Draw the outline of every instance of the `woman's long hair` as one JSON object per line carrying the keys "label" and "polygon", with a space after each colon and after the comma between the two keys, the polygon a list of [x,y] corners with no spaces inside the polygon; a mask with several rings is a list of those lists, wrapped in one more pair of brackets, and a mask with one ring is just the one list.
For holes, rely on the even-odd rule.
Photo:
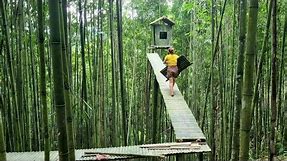
{"label": "woman's long hair", "polygon": [[172,53],[174,53],[174,49],[171,47],[168,48],[168,53],[174,54]]}

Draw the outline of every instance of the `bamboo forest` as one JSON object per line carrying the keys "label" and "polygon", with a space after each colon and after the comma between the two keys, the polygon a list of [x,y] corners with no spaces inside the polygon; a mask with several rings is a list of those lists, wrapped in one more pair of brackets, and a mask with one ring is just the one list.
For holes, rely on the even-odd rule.
{"label": "bamboo forest", "polygon": [[[0,0],[0,157],[0,161],[46,161],[123,160],[146,161],[249,161],[278,161],[287,160],[287,44],[286,40],[287,26],[287,0]],[[166,62],[166,54],[179,56],[176,67],[179,71],[179,58],[184,57],[189,64],[175,79],[173,74],[168,76],[170,68]],[[167,75],[161,73],[163,67],[167,68]]]}

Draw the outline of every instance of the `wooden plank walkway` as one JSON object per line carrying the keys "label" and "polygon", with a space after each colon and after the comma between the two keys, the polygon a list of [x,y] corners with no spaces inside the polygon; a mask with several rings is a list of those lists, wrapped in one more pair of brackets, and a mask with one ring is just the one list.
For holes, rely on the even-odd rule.
{"label": "wooden plank walkway", "polygon": [[202,131],[199,127],[192,113],[178,88],[178,87],[175,83],[174,90],[174,97],[171,97],[169,93],[169,88],[168,81],[166,81],[166,79],[160,72],[165,66],[162,59],[161,59],[157,53],[148,53],[147,56],[150,63],[152,67],[160,88],[166,107],[166,109],[168,113],[172,123],[176,137],[177,142],[178,141],[191,141],[198,140],[205,141],[206,139]]}
{"label": "wooden plank walkway", "polygon": [[[209,146],[205,143],[202,144],[197,142],[187,142],[183,143],[167,143],[157,144],[137,145],[133,146],[115,147],[106,148],[88,149],[79,149],[75,151],[76,161],[91,160],[98,160],[96,155],[83,157],[88,152],[94,154],[105,154],[106,160],[116,160],[127,159],[147,157],[157,157],[162,158],[167,156],[172,155],[187,153],[209,152],[210,150]],[[15,152],[7,153],[7,157],[8,161],[44,161],[44,152],[42,151],[40,152]],[[59,161],[58,151],[50,151],[50,161]]]}
{"label": "wooden plank walkway", "polygon": [[[42,151],[36,151],[34,152],[11,152],[7,153],[7,161],[44,161],[44,152]],[[95,158],[93,157],[88,157],[84,159],[81,159],[85,152],[94,152],[95,149],[79,149],[75,151],[75,156],[76,160],[95,160]],[[50,161],[59,161],[59,158],[58,151],[51,151],[50,154]],[[114,155],[109,157],[109,160],[124,159],[131,158],[128,156],[123,156],[119,155],[119,156]]]}

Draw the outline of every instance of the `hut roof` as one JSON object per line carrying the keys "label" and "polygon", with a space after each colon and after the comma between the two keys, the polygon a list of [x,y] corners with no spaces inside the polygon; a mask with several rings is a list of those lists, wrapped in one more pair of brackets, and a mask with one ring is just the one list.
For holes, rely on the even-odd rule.
{"label": "hut roof", "polygon": [[170,25],[171,26],[173,26],[175,23],[170,19],[165,16],[163,16],[150,23],[150,25],[158,25],[160,21],[162,21]]}

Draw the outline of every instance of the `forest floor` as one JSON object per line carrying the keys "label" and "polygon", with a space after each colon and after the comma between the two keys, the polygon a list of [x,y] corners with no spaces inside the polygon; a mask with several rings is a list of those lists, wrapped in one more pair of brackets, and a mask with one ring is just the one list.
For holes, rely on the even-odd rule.
{"label": "forest floor", "polygon": [[[281,155],[277,157],[275,161],[287,161],[287,153],[282,155]],[[265,157],[260,159],[255,160],[258,161],[268,161],[268,159],[269,161],[268,156]]]}

